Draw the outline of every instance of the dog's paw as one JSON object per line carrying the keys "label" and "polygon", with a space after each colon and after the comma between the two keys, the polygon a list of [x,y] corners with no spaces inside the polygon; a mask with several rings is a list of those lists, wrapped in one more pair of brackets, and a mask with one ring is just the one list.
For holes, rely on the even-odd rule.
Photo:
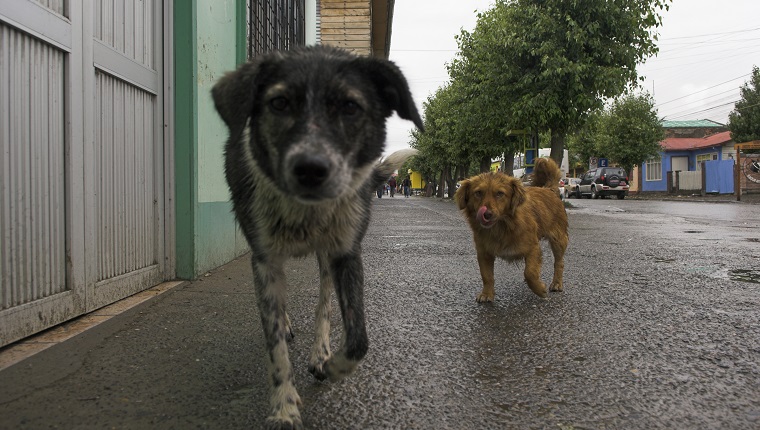
{"label": "dog's paw", "polygon": [[324,364],[330,359],[331,355],[329,342],[329,338],[325,337],[320,341],[316,342],[312,349],[312,351],[309,362],[308,370],[316,379],[321,381],[327,379],[327,375],[324,369]]}
{"label": "dog's paw", "polygon": [[541,298],[546,299],[548,298],[548,293],[546,289],[542,290],[544,291],[533,291],[537,296]]}
{"label": "dog's paw", "polygon": [[322,381],[328,378],[328,376],[324,369],[325,362],[318,363],[320,364],[313,363],[308,366],[308,371],[313,375],[316,380]]}
{"label": "dog's paw", "polygon": [[302,422],[299,410],[299,407],[302,403],[300,397],[293,387],[285,385],[280,388],[275,390],[272,400],[273,412],[266,420],[266,429],[279,430],[285,429],[294,430],[304,428]]}
{"label": "dog's paw", "polygon": [[479,303],[484,303],[493,302],[494,300],[495,295],[481,292],[481,293],[477,295],[476,300]]}
{"label": "dog's paw", "polygon": [[268,430],[303,430],[304,428],[301,418],[300,415],[288,417],[276,416],[271,416],[266,419],[265,428]]}
{"label": "dog's paw", "polygon": [[553,292],[562,292],[563,290],[563,284],[558,282],[553,282],[550,287],[550,291]]}
{"label": "dog's paw", "polygon": [[548,296],[548,292],[546,286],[543,282],[533,285],[529,285],[533,293],[542,298],[547,298]]}
{"label": "dog's paw", "polygon": [[340,381],[355,371],[358,366],[359,361],[347,359],[343,354],[337,354],[324,363],[323,368],[323,372],[325,376],[334,382]]}
{"label": "dog's paw", "polygon": [[292,323],[291,322],[288,314],[286,312],[285,316],[286,322],[286,328],[285,326],[286,332],[286,341],[289,342],[293,341],[295,337],[292,327]]}

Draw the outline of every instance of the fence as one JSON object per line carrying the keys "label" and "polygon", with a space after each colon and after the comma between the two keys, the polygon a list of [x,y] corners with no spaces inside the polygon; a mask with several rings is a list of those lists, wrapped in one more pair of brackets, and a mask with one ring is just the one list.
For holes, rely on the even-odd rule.
{"label": "fence", "polygon": [[668,171],[668,192],[672,194],[676,194],[680,192],[698,191],[702,190],[702,171]]}
{"label": "fence", "polygon": [[693,171],[671,171],[667,172],[667,188],[669,193],[673,194],[698,192],[702,194],[708,193],[727,194],[734,193],[734,179],[733,175],[734,167],[734,160],[713,160],[703,162],[701,170]]}

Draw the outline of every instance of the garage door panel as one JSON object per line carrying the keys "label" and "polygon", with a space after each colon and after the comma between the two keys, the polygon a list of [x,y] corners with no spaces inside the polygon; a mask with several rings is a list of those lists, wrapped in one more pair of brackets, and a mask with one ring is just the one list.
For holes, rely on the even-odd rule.
{"label": "garage door panel", "polygon": [[35,4],[36,3],[45,8],[62,16],[67,17],[67,11],[65,7],[65,0],[35,0]]}
{"label": "garage door panel", "polygon": [[4,24],[0,24],[0,74],[7,79],[8,84],[0,86],[0,102],[3,107],[0,116],[0,151],[2,207],[0,214],[2,281],[2,298],[0,308],[5,309],[49,296],[66,290],[65,241],[65,194],[64,69],[65,54],[41,41]]}
{"label": "garage door panel", "polygon": [[163,106],[160,64],[154,61],[154,56],[161,53],[161,43],[156,38],[160,23],[161,2],[142,0],[101,0],[93,2],[91,84],[95,102],[92,119],[93,136],[92,144],[86,152],[86,170],[92,173],[85,186],[93,194],[87,193],[87,215],[93,230],[87,239],[86,258],[88,264],[87,287],[87,309],[94,309],[160,282],[163,275],[163,209],[163,147],[162,142]]}
{"label": "garage door panel", "polygon": [[63,14],[63,7],[54,4],[52,9],[36,2],[17,0],[19,1],[0,1],[0,16],[5,22],[18,29],[66,52],[70,52],[73,44],[71,23]]}
{"label": "garage door panel", "polygon": [[159,0],[95,0],[84,2],[65,0],[0,0],[0,241],[0,346],[4,345],[162,282],[165,273],[164,180],[164,137],[163,52],[163,3]]}
{"label": "garage door panel", "polygon": [[[72,145],[71,132],[67,125],[71,101],[68,97],[71,78],[70,28],[57,27],[45,28],[46,19],[54,15],[36,4],[16,2],[15,18],[29,25],[20,25],[5,15],[9,2],[0,2],[0,145],[0,346],[67,320],[85,311],[84,285],[76,283],[67,255],[70,243],[69,235],[73,217],[82,213],[66,205],[70,196],[70,165],[67,154]],[[52,19],[55,24],[70,25],[56,14]],[[50,41],[48,37],[61,37],[56,41]]]}
{"label": "garage door panel", "polygon": [[155,96],[104,73],[96,73],[95,164],[98,191],[93,202],[95,208],[98,237],[98,251],[94,254],[98,260],[98,272],[96,280],[101,281],[156,264],[157,259],[155,242],[158,236],[156,185],[156,163],[153,150],[154,146],[156,103]]}
{"label": "garage door panel", "polygon": [[155,51],[153,42],[155,38],[154,30],[155,12],[155,2],[136,0],[103,0],[95,3],[95,16],[94,37],[105,45],[110,47],[136,63],[140,64],[149,69],[155,69]]}

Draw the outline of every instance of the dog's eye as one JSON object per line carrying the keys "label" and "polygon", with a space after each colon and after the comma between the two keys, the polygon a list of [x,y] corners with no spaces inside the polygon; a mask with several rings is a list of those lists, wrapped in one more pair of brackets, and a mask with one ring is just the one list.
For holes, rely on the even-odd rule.
{"label": "dog's eye", "polygon": [[505,193],[500,191],[496,193],[496,197],[499,198],[503,198],[505,195]]}
{"label": "dog's eye", "polygon": [[359,105],[355,102],[350,100],[344,102],[341,107],[341,113],[344,115],[349,116],[353,116],[359,113],[361,109]]}
{"label": "dog's eye", "polygon": [[473,193],[473,197],[479,199],[482,197],[482,192],[480,191],[476,191]]}
{"label": "dog's eye", "polygon": [[272,108],[276,111],[282,112],[288,109],[289,105],[289,100],[284,97],[281,96],[271,99],[269,103]]}

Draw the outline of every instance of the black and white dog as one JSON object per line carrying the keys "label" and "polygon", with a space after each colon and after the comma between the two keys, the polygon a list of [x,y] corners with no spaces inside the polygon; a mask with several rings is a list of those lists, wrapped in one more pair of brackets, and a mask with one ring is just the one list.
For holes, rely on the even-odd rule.
{"label": "black and white dog", "polygon": [[[385,144],[385,121],[395,111],[422,130],[422,123],[403,75],[394,64],[386,60],[356,56],[335,48],[317,46],[263,55],[227,74],[213,87],[212,94],[217,110],[230,129],[225,151],[225,174],[231,191],[235,214],[251,248],[254,284],[270,362],[272,412],[267,421],[269,428],[303,428],[298,406],[301,400],[296,390],[286,342],[290,327],[286,309],[286,288],[283,264],[290,257],[316,253],[320,272],[320,295],[316,316],[316,334],[308,369],[318,379],[337,380],[353,372],[368,350],[363,303],[363,273],[361,243],[369,223],[372,194],[415,150],[398,151],[379,163]],[[344,326],[343,344],[338,352],[331,354],[329,341],[330,297],[333,288],[337,294]]]}

